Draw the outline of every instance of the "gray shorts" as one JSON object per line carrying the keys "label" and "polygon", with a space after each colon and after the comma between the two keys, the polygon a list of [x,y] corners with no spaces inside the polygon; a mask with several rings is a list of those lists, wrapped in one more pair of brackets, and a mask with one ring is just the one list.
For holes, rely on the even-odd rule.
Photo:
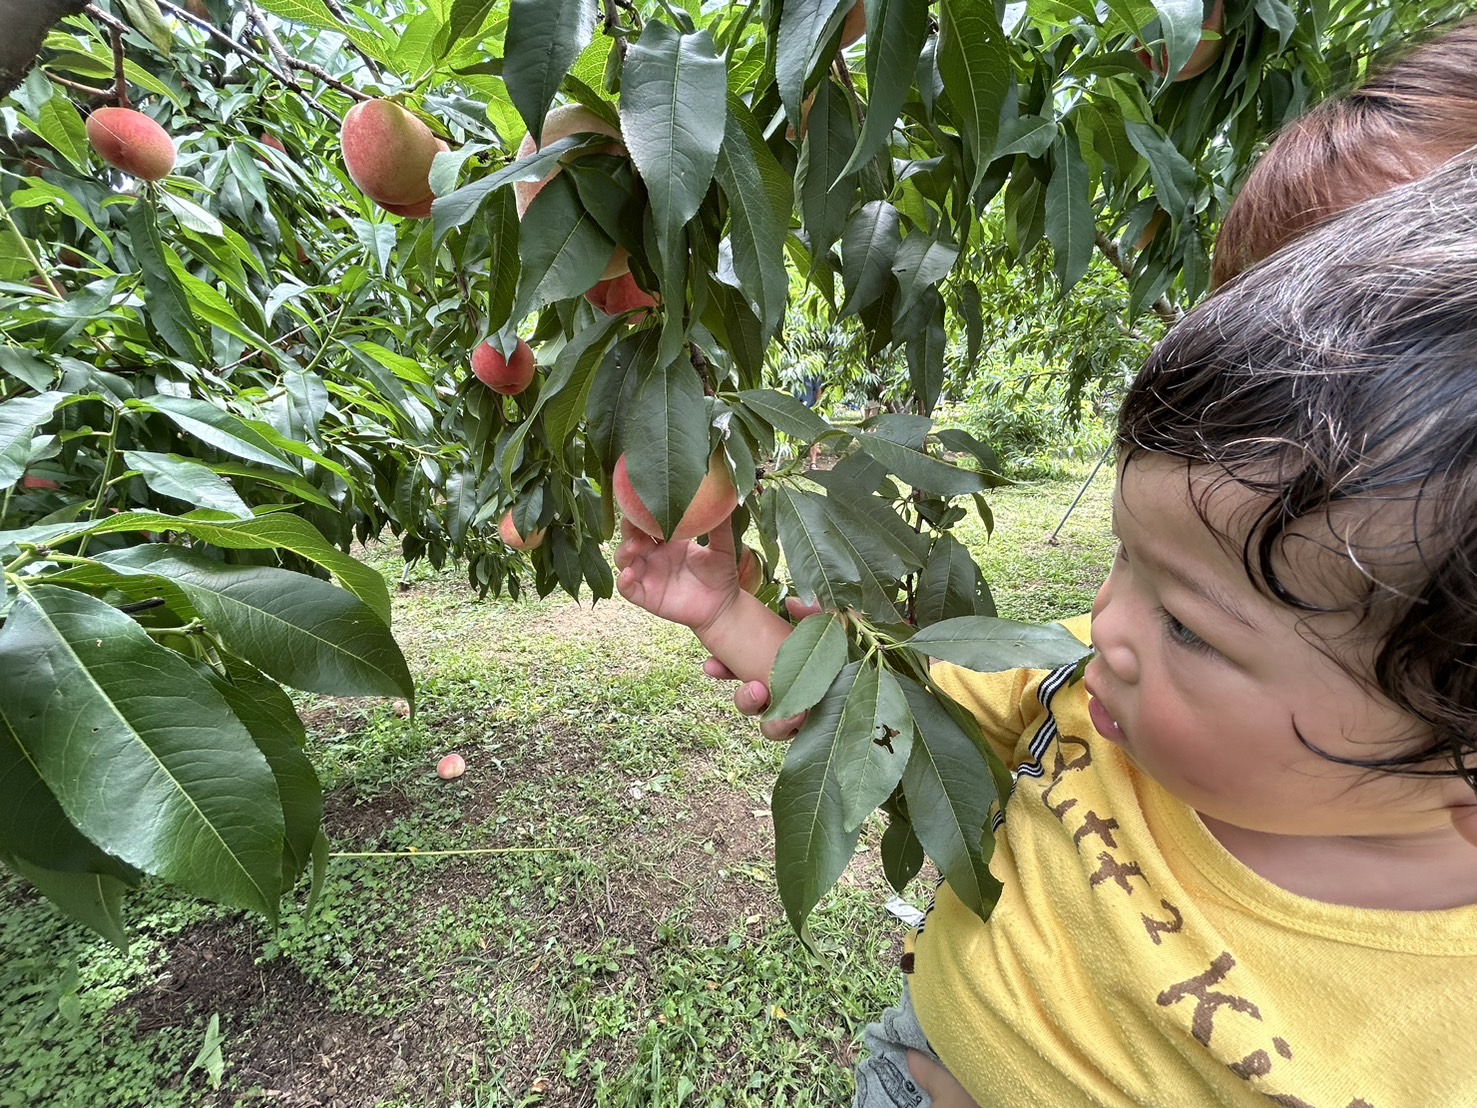
{"label": "gray shorts", "polygon": [[912,1081],[906,1060],[909,1049],[917,1050],[939,1061],[929,1044],[917,1019],[906,982],[900,1003],[884,1012],[880,1022],[869,1024],[864,1031],[864,1044],[869,1053],[855,1068],[857,1090],[853,1108],[930,1108],[932,1098]]}

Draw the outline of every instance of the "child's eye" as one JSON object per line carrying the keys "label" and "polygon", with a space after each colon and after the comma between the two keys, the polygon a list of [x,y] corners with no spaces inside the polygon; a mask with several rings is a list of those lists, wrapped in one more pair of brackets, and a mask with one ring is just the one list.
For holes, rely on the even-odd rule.
{"label": "child's eye", "polygon": [[1177,645],[1191,650],[1208,652],[1214,649],[1190,629],[1165,609],[1159,608],[1158,614],[1167,637]]}

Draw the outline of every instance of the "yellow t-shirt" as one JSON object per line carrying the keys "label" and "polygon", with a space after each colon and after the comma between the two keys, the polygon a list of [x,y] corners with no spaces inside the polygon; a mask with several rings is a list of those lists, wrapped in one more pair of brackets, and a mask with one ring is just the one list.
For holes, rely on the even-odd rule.
{"label": "yellow t-shirt", "polygon": [[[1140,1106],[1277,1105],[1319,1108],[1469,1108],[1477,1104],[1477,906],[1426,912],[1349,908],[1298,897],[1262,879],[1224,850],[1192,811],[1139,772],[1090,726],[1086,695],[1064,670],[979,674],[939,663],[932,671],[941,685],[976,715],[990,741],[1018,774],[990,867],[1005,889],[988,923],[980,921],[943,885],[916,938],[911,992],[921,1025],[944,1063],[983,1106]],[[1085,639],[1085,620],[1071,628]]]}

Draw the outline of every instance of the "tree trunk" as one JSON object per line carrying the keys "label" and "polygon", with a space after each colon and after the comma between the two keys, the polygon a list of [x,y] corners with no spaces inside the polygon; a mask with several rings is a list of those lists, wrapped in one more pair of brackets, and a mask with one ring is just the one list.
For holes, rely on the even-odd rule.
{"label": "tree trunk", "polygon": [[8,95],[22,82],[35,60],[46,34],[54,24],[67,15],[79,13],[87,6],[88,0],[0,0],[0,97]]}

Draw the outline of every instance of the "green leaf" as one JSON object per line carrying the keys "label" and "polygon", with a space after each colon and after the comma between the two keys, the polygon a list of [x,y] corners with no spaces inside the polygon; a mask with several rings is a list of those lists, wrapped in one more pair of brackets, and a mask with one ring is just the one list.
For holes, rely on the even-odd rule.
{"label": "green leaf", "polygon": [[921,232],[916,232],[904,237],[896,252],[891,267],[898,284],[899,296],[894,308],[894,317],[900,319],[928,292],[936,287],[951,271],[959,255],[959,248],[952,243]]}
{"label": "green leaf", "polygon": [[844,827],[859,829],[866,818],[892,795],[910,759],[914,728],[910,709],[895,676],[873,663],[861,665],[846,697],[837,727],[837,771],[842,795]]}
{"label": "green leaf", "polygon": [[79,523],[71,522],[39,526],[16,531],[0,532],[0,550],[18,551],[20,542],[62,546],[90,534],[178,531],[223,549],[289,550],[331,572],[341,585],[369,606],[387,627],[391,620],[389,592],[381,574],[331,545],[311,524],[296,516],[280,512],[263,515],[251,520],[231,520],[199,513],[178,516],[146,511],[129,511]]}
{"label": "green leaf", "polygon": [[58,392],[46,392],[36,396],[19,397],[0,402],[0,489],[10,488],[20,479],[30,458],[31,440],[36,429],[49,421],[58,405],[67,399],[66,394]]}
{"label": "green leaf", "polygon": [[0,854],[0,861],[32,885],[66,915],[88,927],[126,954],[129,946],[128,935],[123,921],[122,896],[128,886],[117,879],[104,874],[53,870],[35,865],[17,857]]}
{"label": "green leaf", "polygon": [[149,321],[174,352],[189,361],[199,363],[205,360],[204,349],[185,294],[168,261],[174,252],[161,238],[154,208],[143,202],[136,202],[129,208],[126,220],[133,252],[142,275]]}
{"label": "green leaf", "polygon": [[929,0],[863,0],[867,5],[868,27],[865,62],[868,96],[867,112],[857,144],[842,174],[849,173],[869,160],[887,143],[912,87],[919,56],[929,31]]}
{"label": "green leaf", "polygon": [[766,720],[782,719],[800,714],[819,702],[847,662],[847,638],[833,613],[824,612],[805,617],[784,641],[777,655],[771,676],[772,701],[764,716]]}
{"label": "green leaf", "polygon": [[438,243],[448,233],[470,221],[479,211],[490,195],[516,182],[536,182],[552,175],[565,156],[575,154],[585,149],[609,145],[609,136],[599,136],[597,140],[586,141],[571,134],[505,166],[493,174],[469,183],[434,201],[432,210],[436,239]]}
{"label": "green leaf", "polygon": [[224,224],[209,211],[203,207],[183,197],[161,190],[158,195],[161,203],[178,219],[182,226],[197,233],[215,238],[222,238],[225,234]]}
{"label": "green leaf", "polygon": [[628,48],[623,68],[620,114],[621,131],[636,168],[646,186],[664,276],[683,240],[686,224],[695,216],[712,180],[727,122],[727,69],[706,30],[683,34],[657,19],[646,23],[638,40]]}
{"label": "green leaf", "polygon": [[176,454],[139,451],[123,451],[125,464],[138,471],[148,486],[158,494],[183,500],[198,507],[216,509],[244,519],[253,517],[253,513],[231,486],[207,466]]}
{"label": "green leaf", "polygon": [[494,193],[485,206],[484,225],[487,235],[487,292],[485,325],[491,333],[503,328],[511,318],[521,271],[520,242],[521,224],[517,214],[515,197],[509,188]]}
{"label": "green leaf", "polygon": [[377,35],[358,26],[347,23],[337,18],[322,0],[258,0],[259,6],[290,21],[305,26],[347,35],[357,48],[378,62],[389,65],[399,38],[385,41]]}
{"label": "green leaf", "polygon": [[777,430],[808,443],[813,442],[832,429],[823,419],[793,396],[773,389],[752,389],[739,393],[741,404]]}
{"label": "green leaf", "polygon": [[1090,196],[1090,184],[1087,166],[1080,153],[1075,134],[1064,128],[1054,144],[1054,168],[1046,189],[1046,234],[1053,246],[1055,270],[1063,295],[1086,274],[1094,253],[1096,230]]}
{"label": "green leaf", "polygon": [[84,122],[75,105],[64,96],[53,95],[42,104],[35,115],[36,133],[45,141],[58,150],[79,173],[89,173],[89,149]]}
{"label": "green leaf", "polygon": [[870,201],[851,220],[842,238],[843,284],[847,294],[842,315],[854,313],[878,300],[892,277],[892,269],[902,242],[900,211],[887,201]]}
{"label": "green leaf", "polygon": [[1051,669],[1080,659],[1089,649],[1061,624],[1031,624],[991,617],[971,616],[944,620],[919,630],[908,643],[909,647],[923,654],[981,672],[1001,671],[1018,668]]}
{"label": "green leaf", "polygon": [[279,797],[267,762],[221,697],[180,655],[157,645],[133,620],[98,600],[67,589],[38,584],[21,593],[0,631],[0,697],[23,748],[73,824],[101,849],[146,872],[156,874],[194,894],[226,904],[255,909],[274,920],[281,887],[282,822]]}
{"label": "green leaf", "polygon": [[498,5],[498,0],[454,0],[448,22],[449,46],[454,46],[459,40],[480,30],[493,10]]}
{"label": "green leaf", "polygon": [[1194,168],[1163,131],[1153,124],[1125,120],[1125,130],[1130,143],[1148,163],[1152,180],[1161,205],[1174,218],[1180,218],[1187,212],[1193,199],[1197,178]]}
{"label": "green leaf", "polygon": [[173,43],[171,30],[155,0],[121,0],[122,6],[129,22],[162,54],[167,57],[171,54]]}
{"label": "green leaf", "polygon": [[837,729],[857,666],[855,662],[843,670],[829,692],[810,712],[790,746],[772,792],[771,808],[776,838],[776,877],[779,893],[791,926],[801,934],[810,911],[847,868],[860,832],[847,829],[838,768]]}
{"label": "green leaf", "polygon": [[664,535],[672,536],[708,472],[710,453],[705,401],[701,383],[690,362],[680,361],[655,366],[637,380],[628,420],[617,426],[618,440],[633,488],[655,518]]}
{"label": "green leaf", "polygon": [[983,754],[942,703],[930,692],[908,678],[898,678],[917,726],[917,735],[902,780],[910,820],[918,840],[963,903],[985,919],[999,895],[1000,885],[987,869],[990,851],[985,845],[991,806],[997,799],[993,776]]}
{"label": "green leaf", "polygon": [[855,123],[846,94],[828,78],[818,85],[795,179],[801,201],[801,209],[812,255],[812,269],[819,265],[845,230],[857,192],[856,176],[843,177],[841,171],[855,144]]}
{"label": "green leaf", "polygon": [[181,429],[211,446],[243,459],[290,472],[296,471],[283,454],[257,426],[207,401],[194,398],[173,396],[161,393],[150,397],[147,402],[133,402],[134,406],[163,414]]}
{"label": "green leaf", "polygon": [[950,534],[944,532],[936,539],[919,579],[915,600],[914,613],[918,624],[925,627],[953,617],[972,615],[994,616],[994,607],[988,589],[978,566],[967,549]]}
{"label": "green leaf", "polygon": [[622,448],[622,436],[626,427],[631,425],[630,411],[638,384],[644,377],[656,371],[657,333],[651,328],[624,337],[608,352],[597,371],[588,393],[585,415],[587,420],[586,441],[603,469],[608,472],[614,467]]}
{"label": "green leaf", "polygon": [[879,851],[885,875],[894,891],[902,893],[919,871],[925,859],[923,849],[916,836],[909,821],[895,814],[890,814],[888,825],[882,836]]}
{"label": "green leaf", "polygon": [[857,585],[860,575],[848,543],[840,538],[840,530],[828,510],[828,498],[781,483],[766,490],[765,502],[773,505],[779,540],[797,592],[802,597],[816,600],[825,610],[860,606],[863,599]]}
{"label": "green leaf", "polygon": [[1158,14],[1161,34],[1167,50],[1165,70],[1166,78],[1170,78],[1181,70],[1200,41],[1205,11],[1203,0],[1153,0],[1154,9]]}
{"label": "green leaf", "polygon": [[911,386],[924,413],[931,413],[937,404],[944,383],[946,354],[948,342],[942,297],[933,289],[929,289],[928,301],[919,307],[927,312],[923,328],[907,342],[906,351]]}
{"label": "green leaf", "polygon": [[[30,208],[53,207],[70,216],[101,239],[108,249],[112,251],[112,239],[94,222],[91,214],[64,188],[40,177],[27,177],[24,188],[20,188],[10,194],[10,208]],[[83,135],[86,140],[86,130]]]}
{"label": "green leaf", "polygon": [[514,314],[520,316],[529,310],[552,301],[581,295],[596,284],[611,256],[612,244],[593,218],[580,206],[575,186],[569,176],[560,173],[547,182],[526,210],[519,233],[521,270]]}
{"label": "green leaf", "polygon": [[162,576],[181,589],[225,647],[280,682],[302,690],[342,696],[398,696],[414,700],[414,685],[403,656],[384,622],[360,600],[338,586],[301,574],[276,568],[226,565],[190,550],[165,544],[147,544],[102,554],[98,560],[114,569]]}
{"label": "green leaf", "polygon": [[986,485],[979,474],[939,460],[918,450],[896,443],[874,430],[857,435],[856,440],[864,450],[893,474],[914,488],[945,497],[971,494],[982,491]]}
{"label": "green leaf", "polygon": [[323,805],[320,781],[304,750],[304,728],[287,694],[276,684],[242,666],[234,666],[230,680],[203,666],[204,673],[247,729],[270,765],[281,800],[284,822],[283,884],[289,886],[311,865],[313,845],[320,832]]}
{"label": "green leaf", "polygon": [[1056,121],[1036,115],[1010,116],[1001,122],[995,153],[995,158],[1003,158],[1012,155],[1023,153],[1032,158],[1040,158],[1051,148],[1059,130]]}
{"label": "green leaf", "polygon": [[[736,97],[731,97],[727,126],[716,167],[717,179],[729,204],[730,233],[734,267],[741,288],[756,308],[766,336],[773,332],[783,316],[788,293],[788,280],[784,258],[784,238],[793,201],[788,178],[784,176],[746,105]],[[779,188],[772,187],[776,179],[784,184]]]}
{"label": "green leaf", "polygon": [[959,130],[972,170],[968,194],[973,195],[996,153],[1001,111],[1007,97],[1011,67],[1009,49],[1000,28],[992,0],[941,0],[939,11],[938,71],[958,122]]}
{"label": "green leaf", "polygon": [[541,137],[544,117],[566,74],[592,39],[597,12],[596,0],[510,0],[504,51],[503,78],[510,97],[536,141]]}
{"label": "green leaf", "polygon": [[851,0],[789,0],[781,6],[774,50],[776,81],[787,118],[798,121],[801,117],[804,88],[830,46],[845,14],[852,6]]}
{"label": "green leaf", "polygon": [[14,704],[0,699],[0,853],[49,871],[109,876],[130,884],[137,883],[138,871],[100,849],[71,823],[18,735]]}
{"label": "green leaf", "polygon": [[556,457],[563,457],[565,444],[574,433],[585,412],[596,372],[609,353],[612,343],[619,336],[622,325],[619,317],[607,317],[581,330],[561,349],[539,399],[539,405],[544,408],[548,442]]}

